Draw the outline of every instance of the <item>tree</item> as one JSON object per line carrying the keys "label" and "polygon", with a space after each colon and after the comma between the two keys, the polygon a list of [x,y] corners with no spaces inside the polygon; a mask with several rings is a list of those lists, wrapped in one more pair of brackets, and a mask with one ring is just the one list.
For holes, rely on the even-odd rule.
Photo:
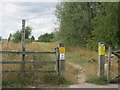
{"label": "tree", "polygon": [[55,14],[58,19],[59,25],[60,23],[59,30],[57,30],[57,37],[59,37],[61,41],[65,43],[65,45],[77,46],[81,45],[79,46],[85,46],[89,38],[90,40],[91,36],[91,33],[93,29],[92,26],[92,22],[91,24],[92,19],[96,16],[96,12],[98,11],[93,11],[95,7],[99,4],[97,3],[91,3],[87,2],[89,3],[73,2],[64,2],[62,3],[57,5],[56,10],[56,14]]}
{"label": "tree", "polygon": [[1,42],[2,38],[0,35],[0,40]]}
{"label": "tree", "polygon": [[11,40],[12,40],[12,34],[10,33],[9,35],[8,42]]}
{"label": "tree", "polygon": [[120,1],[118,4],[118,30],[117,34],[118,40],[118,47],[120,50],[120,23],[119,25],[120,19]]}
{"label": "tree", "polygon": [[[21,41],[21,36],[22,30],[18,31],[20,30],[16,31],[17,32],[13,34],[12,37],[13,39],[12,40],[17,43]],[[25,29],[25,39],[29,39],[31,35],[32,29],[31,27],[27,26]]]}
{"label": "tree", "polygon": [[91,47],[91,49],[97,49],[98,42],[103,42],[108,46],[110,45],[114,47],[115,48],[119,48],[120,46],[120,31],[118,28],[118,15],[120,15],[118,9],[118,3],[109,3],[101,2],[103,3],[97,2],[96,3],[90,2],[69,2],[62,2],[56,6],[56,12],[55,14],[58,20],[57,24],[59,25],[59,28],[57,28],[55,36],[58,37],[56,38],[65,44],[65,45],[72,46],[78,46],[87,47]]}
{"label": "tree", "polygon": [[28,26],[25,28],[25,39],[26,39],[30,38],[28,37],[31,36],[32,28]]}
{"label": "tree", "polygon": [[13,40],[16,44],[17,43],[21,41],[21,32],[19,31],[15,31],[17,32],[13,34]]}
{"label": "tree", "polygon": [[103,42],[107,45],[105,46],[113,46],[111,47],[118,49],[116,48],[120,47],[119,41],[120,42],[119,38],[120,36],[118,36],[118,32],[120,32],[120,30],[118,28],[118,21],[117,23],[118,17],[118,3],[102,3],[102,7],[104,7],[104,10],[105,14],[100,14],[95,17],[92,22],[93,22],[93,27],[94,29],[92,33],[94,40],[92,42],[97,44],[99,42]]}
{"label": "tree", "polygon": [[39,42],[50,42],[52,38],[53,39],[54,38],[53,33],[50,34],[46,33],[44,34],[39,36],[38,39]]}
{"label": "tree", "polygon": [[31,41],[35,41],[35,37],[33,36],[31,36]]}

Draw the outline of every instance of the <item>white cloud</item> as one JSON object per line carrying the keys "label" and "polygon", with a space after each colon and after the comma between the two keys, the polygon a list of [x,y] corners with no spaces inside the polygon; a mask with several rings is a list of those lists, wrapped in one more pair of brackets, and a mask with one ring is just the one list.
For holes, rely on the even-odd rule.
{"label": "white cloud", "polygon": [[4,2],[61,2],[63,0],[4,0]]}
{"label": "white cloud", "polygon": [[119,2],[119,0],[4,0],[4,2]]}
{"label": "white cloud", "polygon": [[42,17],[44,18],[38,18],[29,20],[29,22],[31,25],[34,24],[39,25],[44,23],[44,24],[49,22],[52,21],[53,18],[48,18]]}
{"label": "white cloud", "polygon": [[57,3],[42,3],[44,2],[40,3],[35,3],[31,2],[33,3],[28,2],[30,3],[25,2],[24,4],[24,2],[20,3],[10,2],[12,3],[8,2],[10,3],[6,2],[8,3],[3,3],[3,7],[2,11],[3,9],[2,16],[3,17],[2,24],[3,24],[2,35],[3,38],[8,38],[10,32],[11,33],[16,32],[16,31],[21,29],[21,20],[24,19],[26,20],[26,25],[31,26],[33,30],[33,32],[32,32],[35,37],[36,38],[42,34],[45,33],[49,33],[53,31],[55,25],[54,24],[55,20],[56,22],[56,18],[54,14],[53,15],[55,8],[55,7]]}
{"label": "white cloud", "polygon": [[33,32],[33,35],[36,35],[36,38],[40,36],[42,34],[47,33],[51,33],[53,30],[55,26],[53,22],[55,21],[55,18],[50,17],[52,18],[46,17],[48,18],[44,17],[43,18],[39,18],[33,19],[29,21],[28,21],[27,25],[30,26],[32,26],[33,30],[32,34]]}

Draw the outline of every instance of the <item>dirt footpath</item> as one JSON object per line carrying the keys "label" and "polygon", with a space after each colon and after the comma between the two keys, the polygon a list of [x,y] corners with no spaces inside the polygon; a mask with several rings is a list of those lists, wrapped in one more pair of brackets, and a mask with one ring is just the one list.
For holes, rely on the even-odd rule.
{"label": "dirt footpath", "polygon": [[78,82],[77,83],[79,84],[71,85],[67,88],[118,88],[118,84],[114,84],[102,85],[97,85],[89,83],[87,83],[85,82],[87,77],[85,72],[85,68],[84,68],[79,65],[74,64],[69,62],[66,62],[69,64],[73,66],[73,67],[78,69],[79,68],[81,72],[79,72],[81,73],[76,76],[78,78]]}

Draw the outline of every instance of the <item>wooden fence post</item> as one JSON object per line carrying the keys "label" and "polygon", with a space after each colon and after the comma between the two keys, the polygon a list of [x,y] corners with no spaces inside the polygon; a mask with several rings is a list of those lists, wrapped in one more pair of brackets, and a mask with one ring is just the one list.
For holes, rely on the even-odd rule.
{"label": "wooden fence post", "polygon": [[[0,72],[0,90],[2,90],[2,72]],[[2,51],[2,40],[0,38],[0,51]],[[2,62],[2,54],[0,54],[0,62]],[[0,64],[0,71],[2,71],[2,64]]]}
{"label": "wooden fence post", "polygon": [[104,75],[104,68],[105,54],[105,48],[104,43],[99,42],[98,47],[98,54],[99,52],[98,59],[98,77],[100,77]]}
{"label": "wooden fence post", "polygon": [[111,47],[109,47],[108,52],[108,61],[107,74],[107,82],[110,82],[110,69],[111,59],[111,55],[112,51]]}
{"label": "wooden fence post", "polygon": [[[22,52],[25,52],[25,20],[22,20],[22,32],[21,36],[22,44]],[[21,69],[23,73],[25,69],[25,54],[22,54],[22,64]]]}
{"label": "wooden fence post", "polygon": [[57,47],[55,48],[56,56],[56,69],[58,76],[59,74],[59,48]]}
{"label": "wooden fence post", "polygon": [[[118,75],[120,75],[120,58],[118,58]],[[120,76],[118,79],[118,87],[120,90]]]}
{"label": "wooden fence post", "polygon": [[59,50],[59,72],[60,76],[64,76],[65,68],[65,48],[63,44],[61,43],[58,44]]}

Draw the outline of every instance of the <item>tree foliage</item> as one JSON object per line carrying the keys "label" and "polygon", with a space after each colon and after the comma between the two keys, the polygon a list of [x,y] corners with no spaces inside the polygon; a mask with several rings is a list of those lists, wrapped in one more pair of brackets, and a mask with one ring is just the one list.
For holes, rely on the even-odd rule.
{"label": "tree foliage", "polygon": [[2,38],[0,35],[0,40],[1,42]]}
{"label": "tree foliage", "polygon": [[44,34],[39,36],[38,39],[39,42],[49,42],[54,38],[53,33],[50,34],[46,33]]}
{"label": "tree foliage", "polygon": [[11,39],[12,41],[12,34],[10,33],[8,39],[8,43]]}
{"label": "tree foliage", "polygon": [[21,32],[20,31],[16,31],[13,35],[12,38],[13,36],[13,40],[16,44],[17,43],[21,41]]}
{"label": "tree foliage", "polygon": [[33,36],[31,36],[31,41],[35,41],[35,37]]}
{"label": "tree foliage", "polygon": [[117,49],[117,47],[118,49],[120,45],[119,42],[119,38],[120,36],[117,35],[120,30],[118,28],[118,3],[102,3],[103,4],[101,4],[103,8],[104,6],[104,11],[102,11],[106,13],[102,14],[99,14],[94,18],[92,22],[93,26],[93,30],[92,34],[94,37],[93,36],[94,40],[94,41],[91,42],[96,42],[96,44],[99,42],[103,42],[107,45],[105,46],[112,46],[112,47]]}
{"label": "tree foliage", "polygon": [[107,45],[109,46],[110,45],[116,48],[120,47],[120,35],[118,35],[118,31],[119,33],[120,31],[118,28],[118,3],[110,3],[100,2],[102,3],[94,2],[62,2],[56,6],[56,12],[55,14],[58,20],[58,23],[59,27],[56,31],[56,36],[58,40],[62,41],[65,45],[72,46],[78,46],[87,47],[91,49],[97,49],[98,42],[103,42]]}
{"label": "tree foliage", "polygon": [[79,2],[79,3],[74,2],[74,3],[67,2],[65,3],[59,4],[56,8],[56,15],[60,24],[60,26],[59,30],[58,35],[63,42],[68,45],[77,46],[82,45],[80,46],[85,46],[85,43],[86,45],[88,39],[91,37],[92,25],[91,21],[94,17],[96,13],[95,14],[95,10],[93,13],[93,10],[95,7],[97,3],[83,3]]}
{"label": "tree foliage", "polygon": [[[12,40],[16,43],[20,42],[21,41],[21,37],[22,35],[21,34],[22,30],[20,30],[16,31],[13,35],[11,34],[10,33],[8,40],[11,40],[12,37]],[[32,28],[28,26],[25,28],[25,38],[26,40],[30,40],[31,32],[32,32]]]}

